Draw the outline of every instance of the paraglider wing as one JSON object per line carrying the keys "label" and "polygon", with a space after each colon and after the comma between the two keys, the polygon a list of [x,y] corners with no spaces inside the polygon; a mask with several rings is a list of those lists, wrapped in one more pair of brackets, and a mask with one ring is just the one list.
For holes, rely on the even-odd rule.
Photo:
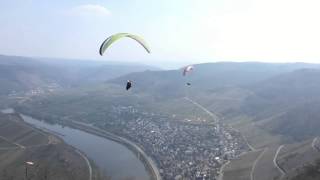
{"label": "paraglider wing", "polygon": [[24,162],[29,165],[34,165],[34,163],[30,161],[26,161],[28,162]]}
{"label": "paraglider wing", "polygon": [[195,68],[191,65],[187,66],[183,69],[183,76],[184,76],[188,75],[186,74],[190,72]]}
{"label": "paraglider wing", "polygon": [[99,50],[99,54],[102,56],[104,52],[112,43],[110,40],[110,37],[108,37],[101,45]]}
{"label": "paraglider wing", "polygon": [[146,45],[148,44],[144,41],[144,39],[136,35],[130,34],[127,36],[133,39],[139,43],[148,53],[152,53],[151,52],[150,48]]}
{"label": "paraglider wing", "polygon": [[145,41],[140,37],[139,36],[127,33],[117,33],[119,34],[115,34],[107,38],[101,45],[99,51],[100,55],[102,56],[107,49],[116,41],[122,38],[127,37],[132,39],[139,43],[149,54],[151,52]]}

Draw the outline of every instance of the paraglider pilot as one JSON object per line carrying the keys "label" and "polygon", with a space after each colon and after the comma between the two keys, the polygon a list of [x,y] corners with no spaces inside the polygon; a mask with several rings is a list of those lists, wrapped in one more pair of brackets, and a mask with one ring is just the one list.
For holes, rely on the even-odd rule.
{"label": "paraglider pilot", "polygon": [[132,84],[133,83],[129,80],[127,80],[126,90],[129,90],[131,88]]}

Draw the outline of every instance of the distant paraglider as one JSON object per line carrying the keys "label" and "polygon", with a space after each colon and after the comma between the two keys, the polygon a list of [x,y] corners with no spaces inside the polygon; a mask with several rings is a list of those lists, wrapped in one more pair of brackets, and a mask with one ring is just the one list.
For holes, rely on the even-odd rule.
{"label": "distant paraglider", "polygon": [[99,51],[100,55],[102,56],[109,47],[116,41],[122,38],[127,37],[132,39],[139,43],[149,54],[151,52],[149,46],[148,48],[147,44],[142,37],[128,33],[118,33],[113,35],[112,35],[105,40],[101,45]]}
{"label": "distant paraglider", "polygon": [[189,65],[183,68],[183,76],[185,76],[192,71],[193,71],[194,67],[191,65]]}
{"label": "distant paraglider", "polygon": [[34,166],[34,162],[30,161],[26,161],[25,164],[25,179],[28,179],[28,166]]}
{"label": "distant paraglider", "polygon": [[129,80],[127,81],[126,90],[128,91],[132,86],[132,82]]}
{"label": "distant paraglider", "polygon": [[[185,76],[191,72],[193,71],[194,67],[193,65],[189,65],[183,68],[183,74],[182,72],[183,76]],[[191,83],[189,82],[187,82],[186,85],[191,86]]]}

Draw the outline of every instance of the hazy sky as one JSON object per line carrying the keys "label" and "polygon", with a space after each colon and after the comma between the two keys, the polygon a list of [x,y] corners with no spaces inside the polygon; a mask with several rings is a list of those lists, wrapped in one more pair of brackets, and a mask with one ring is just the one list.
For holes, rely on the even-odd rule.
{"label": "hazy sky", "polygon": [[[292,62],[298,61],[311,62],[320,62],[320,0],[314,0],[95,0],[91,1],[85,0],[0,0],[0,54],[31,56],[109,60],[121,60],[126,61],[155,63],[164,66],[171,64],[183,64],[203,62],[228,61],[249,61]],[[142,35],[148,43],[152,50],[152,54],[148,54],[137,44],[131,40],[124,40],[113,45],[104,57],[98,56],[98,49],[101,42],[109,35],[117,32],[128,32]]]}

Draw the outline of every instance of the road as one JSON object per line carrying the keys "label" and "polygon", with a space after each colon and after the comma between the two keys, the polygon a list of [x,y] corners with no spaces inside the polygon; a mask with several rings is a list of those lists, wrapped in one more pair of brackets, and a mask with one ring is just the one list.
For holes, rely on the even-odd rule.
{"label": "road", "polygon": [[219,122],[219,117],[215,114],[210,111],[198,103],[194,101],[187,97],[183,98],[192,103],[204,111],[208,114],[210,114],[208,115],[214,119],[214,122],[215,120],[218,124]]}
{"label": "road", "polygon": [[286,174],[282,168],[278,165],[277,160],[278,155],[283,147],[284,147],[284,145],[280,145],[282,146],[279,146],[274,157],[273,162],[275,167],[280,171],[281,175],[280,179],[282,179]]}
{"label": "road", "polygon": [[0,136],[0,138],[8,142],[17,146],[22,149],[25,149],[26,147],[22,145],[9,140],[9,139],[6,138],[2,136]]}
{"label": "road", "polygon": [[[183,98],[192,103],[201,109],[205,112],[217,122],[215,123],[220,123],[219,118],[219,117],[204,107],[198,103],[187,97]],[[228,161],[220,168],[218,180],[223,180],[223,171],[226,166],[231,162],[229,161]],[[253,151],[257,151],[260,149],[256,149],[250,145],[247,139],[240,133],[242,137],[243,137],[247,144],[249,148]],[[256,161],[259,160],[260,156],[262,156],[263,155],[265,151],[264,152],[260,154],[260,155],[257,159]],[[238,131],[233,128],[232,129],[234,130],[238,132]],[[252,174],[253,174],[252,170],[251,173]],[[250,179],[252,180],[252,178]]]}
{"label": "road", "polygon": [[247,145],[251,151],[256,151],[260,149],[255,149],[248,141],[246,137],[241,133],[240,133],[243,138],[246,142]]}
{"label": "road", "polygon": [[[187,97],[184,97],[184,99],[185,99],[198,107],[211,116],[216,122],[217,123],[221,122],[220,121],[218,116],[210,111],[209,110],[198,103]],[[243,138],[246,142],[246,143],[250,149],[251,151],[255,151],[258,149],[256,149],[250,144],[245,136],[241,133],[240,133]],[[233,130],[239,132],[239,131],[231,127]]]}
{"label": "road", "polygon": [[89,180],[92,180],[92,167],[90,162],[86,156],[78,150],[76,149],[75,151],[85,160],[89,170]]}
{"label": "road", "polygon": [[228,161],[220,168],[218,180],[223,180],[224,172],[223,172],[225,167],[229,164],[230,164],[230,161]]}

